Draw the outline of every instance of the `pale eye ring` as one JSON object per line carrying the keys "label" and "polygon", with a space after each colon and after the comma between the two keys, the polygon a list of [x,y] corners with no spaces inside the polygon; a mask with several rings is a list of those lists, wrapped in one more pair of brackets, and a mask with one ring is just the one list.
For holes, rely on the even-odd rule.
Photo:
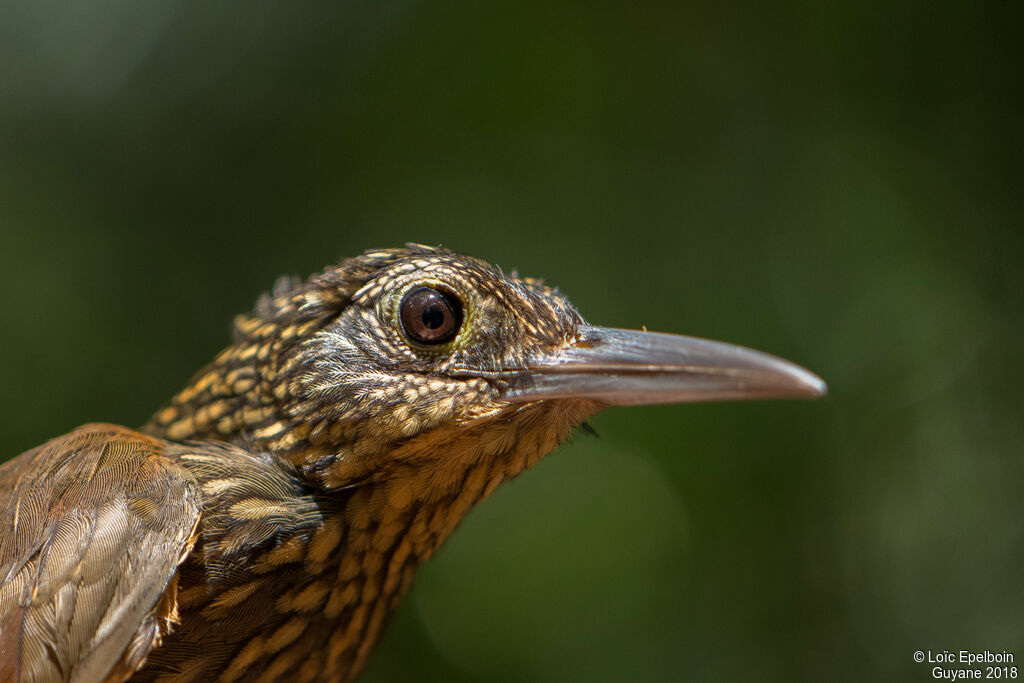
{"label": "pale eye ring", "polygon": [[446,343],[455,337],[461,328],[463,316],[462,304],[458,297],[446,291],[424,286],[410,290],[402,299],[399,309],[399,315],[403,329],[407,337],[419,345],[436,345]]}

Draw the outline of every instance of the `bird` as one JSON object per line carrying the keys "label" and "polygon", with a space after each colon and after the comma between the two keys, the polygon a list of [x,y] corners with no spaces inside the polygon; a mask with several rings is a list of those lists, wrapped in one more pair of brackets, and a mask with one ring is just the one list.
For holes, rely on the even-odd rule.
{"label": "bird", "polygon": [[408,243],[403,248],[371,250],[303,279],[283,278],[234,324],[234,340],[138,429],[99,423],[82,426],[0,465],[0,681],[352,681],[364,668],[392,613],[420,566],[455,529],[466,513],[501,484],[528,469],[598,411],[612,406],[822,396],[827,389],[820,377],[788,361],[743,347],[679,335],[589,325],[559,290],[443,248]]}

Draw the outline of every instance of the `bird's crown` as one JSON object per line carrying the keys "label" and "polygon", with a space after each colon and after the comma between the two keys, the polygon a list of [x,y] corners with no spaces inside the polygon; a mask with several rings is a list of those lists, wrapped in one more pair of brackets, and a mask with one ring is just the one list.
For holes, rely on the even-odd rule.
{"label": "bird's crown", "polygon": [[[271,293],[262,296],[251,314],[239,316],[235,323],[235,342],[155,419],[170,418],[166,433],[173,438],[210,438],[254,441],[257,447],[280,453],[312,477],[330,486],[341,486],[391,467],[391,455],[418,438],[439,450],[446,439],[480,421],[523,410],[524,405],[507,401],[508,388],[525,375],[530,360],[574,342],[584,321],[561,293],[537,280],[508,275],[485,262],[441,248],[412,244],[403,248],[369,251],[304,280],[280,279]],[[520,434],[509,434],[510,446]]]}

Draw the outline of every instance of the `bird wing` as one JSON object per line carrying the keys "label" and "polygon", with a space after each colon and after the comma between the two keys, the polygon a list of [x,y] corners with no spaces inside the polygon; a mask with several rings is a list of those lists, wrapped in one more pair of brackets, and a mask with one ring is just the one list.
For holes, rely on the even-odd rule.
{"label": "bird wing", "polygon": [[133,674],[176,618],[177,567],[190,552],[196,537],[200,512],[200,492],[194,478],[165,454],[162,442],[122,427],[100,424],[83,426],[22,455],[0,467],[0,681],[121,681]]}

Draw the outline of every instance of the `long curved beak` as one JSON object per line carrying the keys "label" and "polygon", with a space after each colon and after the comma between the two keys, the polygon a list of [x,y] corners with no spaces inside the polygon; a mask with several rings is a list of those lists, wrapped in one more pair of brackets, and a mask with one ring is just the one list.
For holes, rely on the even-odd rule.
{"label": "long curved beak", "polygon": [[634,405],[708,401],[820,397],[828,391],[824,381],[806,369],[780,358],[736,345],[679,335],[586,326],[575,343],[528,363],[528,369],[511,384],[507,398],[516,402],[563,398],[585,398],[612,405]]}

